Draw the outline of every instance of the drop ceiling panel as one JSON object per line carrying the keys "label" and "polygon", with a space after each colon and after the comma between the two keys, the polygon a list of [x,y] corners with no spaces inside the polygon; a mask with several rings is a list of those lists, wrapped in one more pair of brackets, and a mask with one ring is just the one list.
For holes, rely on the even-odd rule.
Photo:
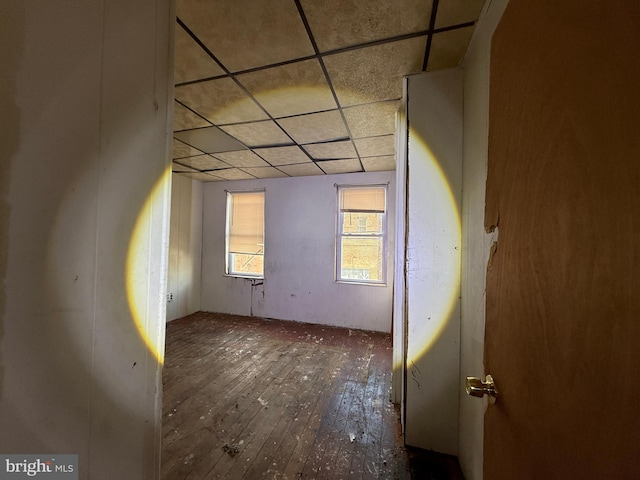
{"label": "drop ceiling panel", "polygon": [[239,151],[215,154],[215,157],[234,167],[267,167],[270,165],[250,150],[245,150],[243,151]]}
{"label": "drop ceiling panel", "polygon": [[368,42],[426,30],[428,29],[431,12],[431,1],[419,0],[370,0],[366,1],[358,0],[302,0],[301,2],[317,44],[322,52]]}
{"label": "drop ceiling panel", "polygon": [[473,27],[468,27],[434,34],[429,58],[428,71],[432,71],[454,67],[458,65],[463,57],[473,32]]}
{"label": "drop ceiling panel", "polygon": [[285,118],[277,120],[281,127],[299,144],[327,141],[331,141],[348,137],[348,133],[338,109],[330,111]]}
{"label": "drop ceiling panel", "polygon": [[232,169],[218,170],[214,171],[215,176],[219,177],[225,180],[237,180],[254,179],[255,177],[237,168],[230,168]]}
{"label": "drop ceiling panel", "polygon": [[202,118],[177,102],[174,102],[174,131],[177,131],[202,127],[212,125],[207,120]]}
{"label": "drop ceiling panel", "polygon": [[288,0],[241,0],[225,1],[177,0],[176,6],[177,14],[214,54],[226,68],[233,72],[285,61],[315,54],[294,1]]}
{"label": "drop ceiling panel", "polygon": [[219,181],[223,180],[222,178],[203,172],[198,172],[196,173],[181,173],[181,175],[183,175],[193,179],[202,181],[204,182]]}
{"label": "drop ceiling panel", "polygon": [[178,24],[175,28],[175,49],[174,72],[174,80],[176,84],[225,74],[225,72]]}
{"label": "drop ceiling panel", "polygon": [[276,178],[287,177],[288,175],[274,167],[255,167],[253,168],[243,168],[242,170],[247,173],[257,178]]}
{"label": "drop ceiling panel", "polygon": [[214,126],[210,127],[184,131],[175,133],[173,137],[203,152],[210,153],[215,153],[240,150],[247,148],[225,132]]}
{"label": "drop ceiling panel", "polygon": [[357,154],[351,141],[341,141],[339,142],[332,142],[304,145],[303,148],[315,159],[334,159],[357,158]]}
{"label": "drop ceiling panel", "polygon": [[279,166],[278,169],[291,176],[305,176],[318,175],[322,175],[325,173],[314,163],[306,163],[302,164]]}
{"label": "drop ceiling panel", "polygon": [[303,61],[237,76],[237,78],[269,113],[275,118],[338,108],[336,104],[319,62],[317,59]]}
{"label": "drop ceiling panel", "polygon": [[172,162],[172,171],[178,173],[197,173],[200,172],[196,169],[188,167],[184,165],[182,165],[176,162]]}
{"label": "drop ceiling panel", "polygon": [[396,113],[400,105],[400,101],[391,101],[374,103],[345,108],[343,111],[346,121],[353,138],[358,138],[390,134],[395,133]]}
{"label": "drop ceiling panel", "polygon": [[262,148],[254,150],[255,152],[270,164],[275,166],[295,164],[306,163],[311,162],[311,159],[297,146],[286,146],[282,147]]}
{"label": "drop ceiling panel", "polygon": [[369,157],[365,157],[361,159],[362,163],[364,167],[365,171],[369,172],[376,171],[390,171],[396,169],[396,160],[394,155],[385,155],[387,156]]}
{"label": "drop ceiling panel", "polygon": [[332,80],[341,107],[370,103],[374,101],[397,99],[402,98],[402,77],[409,74],[421,72],[426,42],[426,35],[414,38],[397,41],[326,56],[324,60],[328,72]]}
{"label": "drop ceiling panel", "polygon": [[290,144],[294,143],[286,134],[274,121],[268,121],[264,121],[231,125],[222,126],[221,129],[233,136],[242,143],[251,147]]}
{"label": "drop ceiling panel", "polygon": [[324,161],[320,163],[320,167],[324,170],[326,174],[336,174],[351,173],[362,172],[362,168],[359,160],[356,158],[354,159],[348,159],[338,160]]}
{"label": "drop ceiling panel", "polygon": [[283,165],[293,165],[299,163],[307,163],[311,161],[308,155],[302,151],[302,149],[296,145],[289,147],[281,147],[259,148],[254,151],[272,165],[276,166]]}
{"label": "drop ceiling panel", "polygon": [[199,155],[203,153],[197,149],[190,146],[174,138],[173,141],[173,145],[172,158],[176,159],[181,158],[192,156]]}
{"label": "drop ceiling panel", "polygon": [[436,18],[435,28],[439,28],[451,26],[469,22],[475,22],[478,18],[486,0],[448,0],[439,3]]}
{"label": "drop ceiling panel", "polygon": [[394,135],[386,135],[386,136],[362,138],[354,140],[357,150],[361,157],[383,156],[388,155],[395,155],[395,142]]}
{"label": "drop ceiling panel", "polygon": [[229,77],[215,80],[175,87],[175,95],[178,100],[215,124],[235,123],[267,119],[268,117],[250,97]]}
{"label": "drop ceiling panel", "polygon": [[224,163],[224,162],[209,155],[201,155],[197,156],[184,158],[177,160],[180,163],[198,170],[212,170],[222,168],[229,168],[231,165]]}

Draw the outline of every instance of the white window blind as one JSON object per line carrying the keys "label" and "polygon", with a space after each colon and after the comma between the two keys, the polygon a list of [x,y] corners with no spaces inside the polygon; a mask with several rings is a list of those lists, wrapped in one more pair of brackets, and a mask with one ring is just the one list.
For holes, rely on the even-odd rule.
{"label": "white window blind", "polygon": [[337,262],[336,271],[337,281],[346,282],[376,284],[384,284],[386,280],[386,250],[387,246],[386,231],[386,185],[371,185],[369,186],[338,186],[338,223],[336,245],[336,258]]}
{"label": "white window blind", "polygon": [[264,240],[264,203],[265,195],[263,190],[256,192],[228,192],[227,197],[227,273],[232,274],[254,276],[262,276],[263,272]]}
{"label": "white window blind", "polygon": [[340,210],[346,212],[385,212],[385,198],[386,188],[381,186],[374,187],[344,187],[340,188]]}

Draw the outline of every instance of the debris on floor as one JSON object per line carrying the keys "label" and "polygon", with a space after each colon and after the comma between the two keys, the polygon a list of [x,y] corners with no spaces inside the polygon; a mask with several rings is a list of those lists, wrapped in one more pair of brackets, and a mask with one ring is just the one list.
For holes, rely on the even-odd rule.
{"label": "debris on floor", "polygon": [[240,452],[240,446],[237,444],[225,444],[222,448],[224,452],[228,454],[229,456],[233,457]]}

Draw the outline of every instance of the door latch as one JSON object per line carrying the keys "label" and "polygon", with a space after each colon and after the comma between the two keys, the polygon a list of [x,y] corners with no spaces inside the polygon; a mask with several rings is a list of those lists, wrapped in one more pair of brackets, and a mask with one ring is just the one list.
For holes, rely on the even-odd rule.
{"label": "door latch", "polygon": [[490,403],[493,404],[496,402],[497,392],[494,381],[491,375],[487,375],[484,381],[476,377],[466,377],[466,383],[465,390],[468,395],[480,398],[487,394]]}

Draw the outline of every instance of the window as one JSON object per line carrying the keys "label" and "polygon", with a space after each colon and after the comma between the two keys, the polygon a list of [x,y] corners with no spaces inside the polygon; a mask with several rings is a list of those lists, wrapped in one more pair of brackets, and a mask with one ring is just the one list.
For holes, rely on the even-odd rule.
{"label": "window", "polygon": [[250,192],[227,192],[226,243],[226,274],[236,276],[262,278],[264,269],[264,205],[265,191],[252,191]]}
{"label": "window", "polygon": [[380,284],[384,284],[386,280],[386,186],[380,185],[373,186],[338,186],[338,222],[336,246],[337,254],[337,280],[346,282]]}

